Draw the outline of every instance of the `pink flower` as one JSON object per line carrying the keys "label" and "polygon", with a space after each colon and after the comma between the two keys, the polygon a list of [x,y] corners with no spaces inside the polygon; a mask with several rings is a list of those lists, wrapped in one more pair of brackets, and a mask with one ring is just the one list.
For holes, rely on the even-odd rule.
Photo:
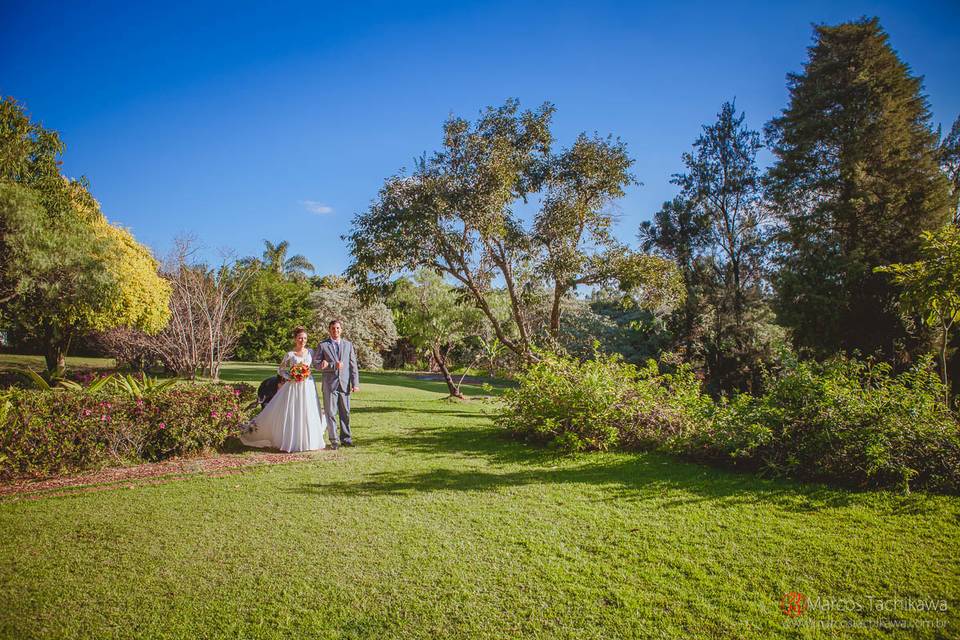
{"label": "pink flower", "polygon": [[219,415],[216,411],[212,411],[211,413],[211,417],[215,418],[219,417]]}
{"label": "pink flower", "polygon": [[240,390],[236,389],[234,391],[234,395],[236,396],[240,396],[241,394]]}
{"label": "pink flower", "polygon": [[227,412],[225,415],[226,418],[231,418],[233,417],[233,413],[231,412]]}
{"label": "pink flower", "polygon": [[92,415],[90,409],[84,409],[83,411],[83,415],[86,416]]}
{"label": "pink flower", "polygon": [[101,415],[101,421],[107,421],[108,419],[109,418],[105,415]]}
{"label": "pink flower", "polygon": [[158,425],[160,429],[164,429],[166,428],[166,424],[163,422],[162,422]]}

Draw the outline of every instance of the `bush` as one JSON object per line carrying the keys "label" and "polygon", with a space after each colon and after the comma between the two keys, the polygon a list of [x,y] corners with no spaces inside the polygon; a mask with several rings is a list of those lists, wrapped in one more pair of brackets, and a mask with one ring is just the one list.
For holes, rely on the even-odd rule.
{"label": "bush", "polygon": [[739,395],[718,410],[712,428],[697,435],[690,443],[691,454],[712,456],[742,466],[784,476],[858,486],[899,487],[908,491],[910,486],[953,492],[960,490],[960,431],[954,415],[943,401],[943,386],[927,360],[899,375],[893,375],[888,365],[837,357],[825,363],[795,363],[778,377],[765,381],[765,393],[757,397]]}
{"label": "bush", "polygon": [[587,362],[551,355],[518,376],[518,387],[505,391],[498,423],[525,439],[549,443],[566,450],[604,450],[616,447],[631,450],[660,450],[689,458],[780,476],[862,487],[920,488],[948,492],[960,492],[960,428],[952,411],[942,402],[943,387],[928,360],[897,376],[887,365],[839,357],[824,363],[789,362],[779,375],[766,377],[762,396],[741,394],[714,404],[690,370],[681,366],[675,374],[663,374],[653,361],[639,369],[617,357],[598,356]]}
{"label": "bush", "polygon": [[247,405],[255,393],[250,385],[182,384],[139,398],[104,390],[96,393],[63,390],[49,391],[11,389],[5,394],[6,410],[0,412],[0,478],[7,479],[17,476],[43,476],[79,471],[111,464],[161,460],[169,457],[193,454],[220,447],[228,436],[238,434],[248,417]]}
{"label": "bush", "polygon": [[643,370],[624,362],[620,356],[596,354],[594,359],[586,361],[551,355],[519,374],[517,387],[509,389],[504,393],[505,410],[498,419],[498,423],[520,437],[535,441],[551,443],[566,450],[606,450],[619,445],[625,448],[640,449],[662,445],[668,447],[681,440],[709,415],[712,401],[700,392],[699,383],[689,370],[683,369],[672,375],[661,374],[652,360]]}

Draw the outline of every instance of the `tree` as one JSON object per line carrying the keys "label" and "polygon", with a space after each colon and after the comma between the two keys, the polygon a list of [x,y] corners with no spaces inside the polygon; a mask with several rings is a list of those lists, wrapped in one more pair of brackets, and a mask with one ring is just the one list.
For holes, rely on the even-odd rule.
{"label": "tree", "polygon": [[444,281],[440,275],[422,268],[409,279],[398,280],[388,301],[394,312],[398,333],[408,339],[416,348],[428,351],[439,368],[451,396],[463,399],[463,393],[453,379],[449,369],[449,353],[467,337],[476,334],[483,317],[476,309],[463,305],[455,289]]}
{"label": "tree", "polygon": [[949,181],[950,189],[950,198],[953,221],[954,225],[960,225],[960,115],[954,122],[950,132],[941,142],[939,148],[941,169]]}
{"label": "tree", "polygon": [[734,103],[728,102],[722,105],[715,124],[703,127],[703,134],[695,141],[693,153],[685,153],[683,157],[688,172],[673,177],[693,208],[706,223],[707,238],[705,244],[710,249],[712,265],[716,275],[723,283],[724,297],[731,308],[735,329],[742,333],[744,311],[749,295],[758,291],[762,283],[762,265],[766,243],[763,233],[767,220],[760,202],[759,172],[756,163],[756,154],[762,147],[759,134],[744,126],[745,114],[737,115]]}
{"label": "tree", "polygon": [[948,183],[938,167],[937,139],[930,126],[929,106],[921,91],[921,82],[898,57],[876,19],[862,19],[855,22],[815,27],[815,40],[802,73],[788,75],[789,106],[765,128],[776,161],[767,175],[769,196],[785,226],[779,238],[783,248],[775,281],[778,318],[793,330],[794,341],[822,356],[839,349],[891,355],[901,352],[908,354],[920,347],[909,334],[895,310],[896,290],[887,278],[873,270],[880,265],[911,262],[917,257],[920,231],[937,229],[948,217]]}
{"label": "tree", "polygon": [[383,363],[381,352],[390,349],[398,337],[392,314],[383,302],[376,301],[372,302],[361,298],[353,284],[338,276],[326,276],[315,280],[315,290],[310,294],[309,303],[315,314],[313,324],[316,333],[322,335],[327,329],[329,322],[335,319],[341,320],[344,336],[353,342],[357,352],[359,366],[363,368],[380,369]]}
{"label": "tree", "polygon": [[[275,244],[267,240],[263,240],[265,248],[262,257],[262,263],[265,268],[277,274],[293,277],[301,277],[314,271],[314,267],[305,256],[299,254],[287,257],[289,242],[285,240]],[[257,260],[248,258],[244,261],[249,264]]]}
{"label": "tree", "polygon": [[313,289],[309,281],[301,278],[286,277],[270,269],[257,269],[241,294],[239,304],[241,308],[240,318],[243,328],[236,345],[235,356],[243,360],[263,362],[277,362],[289,349],[291,343],[290,332],[296,326],[312,326],[314,319],[314,312],[309,303],[309,296]]}
{"label": "tree", "polygon": [[136,327],[149,332],[156,332],[166,323],[169,288],[157,275],[157,263],[147,249],[135,241],[128,231],[109,224],[91,194],[86,180],[69,180],[60,175],[58,159],[64,148],[57,134],[31,122],[22,107],[10,98],[0,101],[0,227],[3,231],[0,247],[4,260],[0,276],[5,302],[2,319],[8,326],[42,344],[48,370],[62,375],[71,341],[81,334],[121,326]]}
{"label": "tree", "polygon": [[[34,190],[16,184],[0,181],[0,305],[0,314],[7,309],[6,304],[29,289],[48,254],[59,249],[54,243],[50,234],[44,232],[45,213]],[[73,247],[67,246],[67,252]]]}
{"label": "tree", "polygon": [[654,249],[674,261],[683,274],[687,300],[673,321],[684,356],[694,362],[701,357],[711,383],[719,390],[750,388],[759,376],[759,364],[767,351],[764,326],[770,319],[766,309],[764,269],[767,247],[767,215],[761,201],[760,177],[755,155],[762,147],[759,134],[745,126],[745,113],[738,114],[732,101],[722,104],[715,123],[704,126],[691,151],[682,155],[686,171],[673,176],[672,182],[681,188],[680,195],[664,205],[652,221],[641,226],[640,235],[646,249]]}
{"label": "tree", "polygon": [[39,124],[31,121],[24,107],[11,97],[5,97],[0,102],[0,180],[20,184],[31,189],[37,194],[41,208],[53,219],[72,212],[72,200],[69,187],[72,181],[65,179],[60,172],[60,157],[66,148],[56,131],[46,129]]}
{"label": "tree", "polygon": [[655,251],[675,263],[683,280],[685,295],[682,307],[678,311],[675,332],[683,353],[689,357],[693,355],[699,339],[699,327],[698,320],[701,306],[699,292],[698,260],[707,244],[709,236],[709,223],[703,211],[695,207],[689,197],[677,196],[672,200],[664,203],[652,220],[643,222],[638,235],[644,251]]}
{"label": "tree", "polygon": [[[5,319],[20,333],[42,344],[48,371],[58,375],[64,371],[66,355],[74,338],[84,334],[120,326],[135,327],[148,332],[160,331],[168,319],[167,303],[170,293],[169,287],[157,274],[157,263],[147,249],[135,241],[129,232],[109,224],[100,212],[97,204],[81,184],[70,185],[74,210],[72,220],[65,214],[55,217],[43,216],[39,244],[21,246],[15,253],[25,258],[16,269],[31,269],[26,285],[21,279],[22,292],[4,308]],[[16,229],[10,238],[23,238],[28,235]]]}
{"label": "tree", "polygon": [[910,264],[895,264],[876,268],[876,272],[890,274],[892,281],[900,288],[899,303],[904,312],[919,315],[927,325],[939,329],[940,335],[939,353],[942,379],[945,386],[945,402],[949,403],[950,387],[947,372],[947,352],[950,333],[955,323],[960,317],[960,228],[948,223],[935,232],[922,232],[921,259]]}
{"label": "tree", "polygon": [[194,378],[199,373],[205,373],[217,381],[222,363],[230,358],[241,331],[239,298],[255,270],[226,262],[217,267],[211,267],[194,259],[196,248],[193,238],[183,237],[176,240],[174,249],[164,262],[161,273],[172,289],[169,305],[170,320],[161,332],[155,335],[137,332],[124,336],[141,344],[144,350],[162,362],[166,368],[184,377]]}
{"label": "tree", "polygon": [[[394,274],[426,267],[448,276],[486,317],[500,342],[528,362],[536,359],[531,313],[545,294],[552,310],[548,332],[555,340],[559,335],[562,301],[581,285],[596,285],[615,280],[646,256],[636,256],[609,235],[611,216],[606,207],[634,180],[628,172],[631,162],[621,141],[581,135],[569,149],[553,155],[550,122],[554,108],[546,103],[537,110],[520,112],[518,102],[512,99],[499,108],[488,108],[474,125],[457,117],[445,122],[443,148],[428,159],[421,159],[412,175],[388,178],[371,208],[355,217],[349,239],[353,261],[347,273],[363,290],[385,287]],[[506,321],[496,314],[489,299],[495,283],[501,283],[509,299],[510,313]],[[541,202],[530,226],[525,225],[516,211],[524,202]]]}

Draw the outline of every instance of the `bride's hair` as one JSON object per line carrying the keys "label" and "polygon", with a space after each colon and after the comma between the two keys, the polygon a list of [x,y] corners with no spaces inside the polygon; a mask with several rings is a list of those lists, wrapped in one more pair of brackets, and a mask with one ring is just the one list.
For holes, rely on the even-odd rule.
{"label": "bride's hair", "polygon": [[308,333],[306,328],[302,326],[298,326],[293,329],[290,336],[295,338],[298,335],[302,333],[306,334]]}

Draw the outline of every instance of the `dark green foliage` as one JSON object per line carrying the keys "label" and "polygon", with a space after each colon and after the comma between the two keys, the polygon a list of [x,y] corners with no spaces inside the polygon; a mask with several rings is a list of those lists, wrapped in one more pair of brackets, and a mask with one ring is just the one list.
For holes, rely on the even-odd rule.
{"label": "dark green foliage", "polygon": [[760,199],[760,176],[755,157],[761,146],[759,134],[745,126],[745,113],[737,114],[734,103],[724,103],[714,123],[704,126],[691,151],[683,154],[685,172],[673,175],[672,182],[681,188],[681,194],[663,205],[652,221],[641,224],[640,237],[646,251],[652,250],[674,262],[681,273],[686,293],[685,301],[666,321],[674,336],[672,349],[706,376],[712,392],[755,389],[763,367],[774,361],[780,339],[767,301],[765,271],[769,238],[767,213]]}
{"label": "dark green foliage", "polygon": [[908,489],[914,487],[954,493],[960,491],[960,430],[953,414],[943,402],[943,386],[928,360],[899,375],[892,375],[890,365],[838,357],[823,363],[796,363],[781,376],[766,383],[766,392],[757,398],[741,394],[718,410],[710,430],[698,434],[689,444],[689,453],[776,475],[863,487],[872,486]]}
{"label": "dark green foliage", "polygon": [[47,129],[40,124],[31,121],[24,106],[11,97],[5,97],[0,102],[0,181],[17,183],[29,188],[38,194],[41,207],[52,217],[56,218],[67,214],[71,207],[69,181],[64,179],[60,171],[60,157],[66,148],[56,131]]}
{"label": "dark green foliage", "polygon": [[818,355],[853,350],[890,357],[899,352],[915,353],[926,345],[910,336],[895,307],[895,287],[873,267],[916,260],[920,231],[938,228],[949,216],[949,185],[938,165],[939,155],[921,82],[898,57],[876,19],[864,19],[854,22],[815,28],[815,40],[802,73],[787,76],[791,103],[767,125],[768,141],[777,159],[768,174],[769,196],[785,225],[776,283],[779,319],[792,329],[795,342]]}
{"label": "dark green foliage", "polygon": [[640,369],[615,357],[599,356],[586,362],[551,355],[518,376],[518,387],[505,391],[498,424],[520,437],[570,450],[604,450],[618,447],[630,450],[658,450],[698,460],[767,474],[860,487],[917,488],[954,493],[960,491],[960,431],[955,416],[942,401],[944,387],[926,361],[897,376],[887,364],[836,358],[823,364],[791,362],[781,375],[767,379],[763,396],[740,394],[718,403],[702,392],[700,381],[684,366],[674,374],[662,374],[653,361]]}
{"label": "dark green foliage", "polygon": [[9,405],[0,415],[0,478],[7,479],[22,475],[39,476],[75,472],[107,465],[159,460],[175,456],[193,454],[220,447],[228,436],[237,434],[248,417],[247,406],[255,392],[250,385],[181,384],[137,398],[124,393],[103,391],[93,394],[71,391],[41,391],[12,389],[4,394]]}
{"label": "dark green foliage", "polygon": [[313,327],[315,315],[308,299],[313,287],[307,279],[286,276],[273,269],[262,268],[258,270],[250,280],[241,294],[240,306],[242,310],[240,317],[244,327],[234,351],[234,357],[239,360],[258,362],[278,362],[291,347],[291,330],[298,325]]}

